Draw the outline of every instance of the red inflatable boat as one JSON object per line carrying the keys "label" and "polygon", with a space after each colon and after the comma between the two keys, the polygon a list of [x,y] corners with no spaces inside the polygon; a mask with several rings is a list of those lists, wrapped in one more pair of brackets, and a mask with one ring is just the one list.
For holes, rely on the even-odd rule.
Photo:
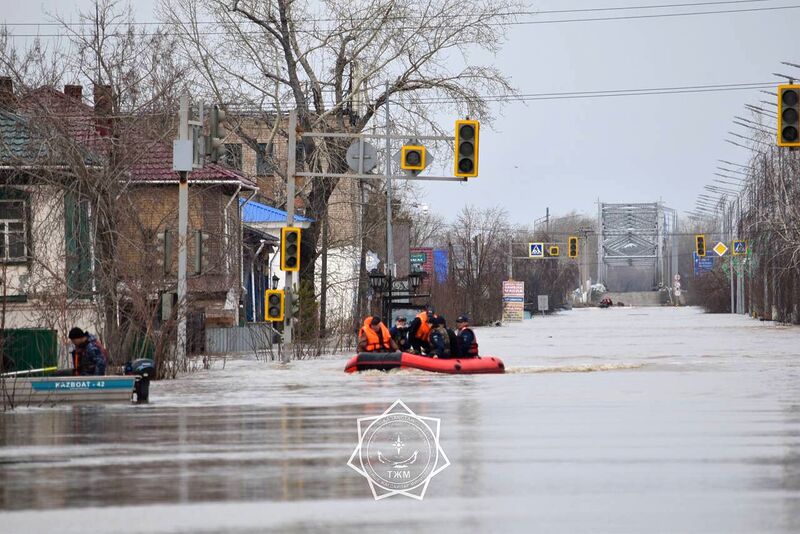
{"label": "red inflatable boat", "polygon": [[355,356],[348,361],[345,368],[345,372],[350,373],[369,370],[380,370],[385,371],[400,368],[411,368],[434,372],[456,374],[471,374],[504,373],[505,369],[502,361],[495,357],[482,357],[459,359],[441,359],[401,352],[364,352]]}

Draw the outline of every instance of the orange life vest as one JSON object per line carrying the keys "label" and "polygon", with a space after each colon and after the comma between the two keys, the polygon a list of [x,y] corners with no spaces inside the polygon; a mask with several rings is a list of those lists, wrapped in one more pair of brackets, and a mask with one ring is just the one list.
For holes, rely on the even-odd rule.
{"label": "orange life vest", "polygon": [[426,342],[428,342],[430,337],[431,326],[428,322],[428,313],[424,311],[418,314],[416,318],[420,319],[421,323],[415,334],[416,338]]}
{"label": "orange life vest", "polygon": [[391,336],[389,330],[383,323],[379,323],[381,333],[380,337],[371,327],[372,317],[367,317],[361,329],[361,334],[365,336],[367,343],[365,349],[366,352],[370,352],[387,351],[391,350]]}

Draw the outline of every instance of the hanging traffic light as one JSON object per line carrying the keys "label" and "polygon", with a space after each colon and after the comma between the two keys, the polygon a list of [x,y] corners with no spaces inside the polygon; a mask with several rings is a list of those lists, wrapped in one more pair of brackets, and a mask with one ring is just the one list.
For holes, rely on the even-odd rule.
{"label": "hanging traffic light", "polygon": [[568,258],[576,258],[578,255],[578,237],[572,236],[568,238]]}
{"label": "hanging traffic light", "polygon": [[201,230],[196,230],[193,237],[194,241],[193,274],[198,275],[203,274],[209,269],[210,261],[210,252],[209,235]]}
{"label": "hanging traffic light", "polygon": [[455,163],[454,175],[458,177],[478,177],[478,160],[479,136],[480,122],[473,120],[457,120],[455,126],[455,153],[454,157]]}
{"label": "hanging traffic light", "polygon": [[695,251],[698,257],[702,257],[706,256],[706,250],[705,235],[695,235]]}
{"label": "hanging traffic light", "polygon": [[792,84],[787,84],[778,86],[778,127],[777,134],[778,140],[777,145],[784,147],[800,147],[800,85]]}
{"label": "hanging traffic light", "polygon": [[221,124],[226,115],[224,110],[220,109],[218,105],[214,105],[211,110],[209,124],[209,135],[207,143],[206,152],[212,162],[217,163],[224,150],[223,138],[227,135]]}
{"label": "hanging traffic light", "polygon": [[282,322],[284,319],[285,295],[283,290],[265,290],[265,321],[276,322]]}
{"label": "hanging traffic light", "polygon": [[296,272],[300,270],[300,253],[301,229],[296,227],[285,227],[281,229],[281,270]]}
{"label": "hanging traffic light", "polygon": [[549,256],[552,257],[558,257],[560,254],[560,250],[559,246],[555,245],[553,245],[549,247]]}
{"label": "hanging traffic light", "polygon": [[401,169],[411,171],[423,171],[426,165],[426,150],[424,146],[418,145],[404,145],[401,149]]}
{"label": "hanging traffic light", "polygon": [[171,232],[167,229],[159,232],[157,236],[157,262],[162,268],[164,275],[170,274],[172,269],[173,255],[173,237]]}

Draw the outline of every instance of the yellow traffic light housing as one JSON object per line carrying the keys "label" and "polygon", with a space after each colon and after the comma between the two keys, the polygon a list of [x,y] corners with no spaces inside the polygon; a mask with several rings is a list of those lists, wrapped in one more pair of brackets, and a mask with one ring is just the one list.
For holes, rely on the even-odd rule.
{"label": "yellow traffic light housing", "polygon": [[568,238],[568,258],[576,258],[578,255],[578,237],[572,236]]}
{"label": "yellow traffic light housing", "polygon": [[782,147],[800,147],[800,85],[796,84],[787,84],[778,86],[777,144]]}
{"label": "yellow traffic light housing", "polygon": [[281,322],[284,320],[285,298],[285,294],[283,290],[265,290],[265,321],[274,322]]}
{"label": "yellow traffic light housing", "polygon": [[706,247],[705,236],[701,234],[695,236],[695,251],[698,257],[702,257],[706,256]]}
{"label": "yellow traffic light housing", "polygon": [[401,169],[412,171],[421,171],[425,169],[426,163],[426,150],[424,146],[418,145],[406,145],[401,147]]}
{"label": "yellow traffic light housing", "polygon": [[296,227],[285,227],[281,229],[281,270],[286,271],[296,272],[300,270],[300,257],[301,229]]}
{"label": "yellow traffic light housing", "polygon": [[454,175],[458,177],[478,177],[478,172],[479,138],[480,122],[475,120],[457,120],[455,124],[454,167]]}
{"label": "yellow traffic light housing", "polygon": [[558,257],[560,253],[560,251],[559,246],[555,245],[553,245],[549,247],[549,256],[554,257]]}

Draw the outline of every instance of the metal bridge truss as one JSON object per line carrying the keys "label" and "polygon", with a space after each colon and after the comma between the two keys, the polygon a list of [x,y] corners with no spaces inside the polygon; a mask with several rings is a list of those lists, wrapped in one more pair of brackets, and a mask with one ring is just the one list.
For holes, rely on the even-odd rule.
{"label": "metal bridge truss", "polygon": [[617,267],[635,267],[652,269],[653,286],[667,286],[671,284],[673,274],[677,272],[677,259],[674,248],[676,243],[672,235],[675,231],[677,220],[676,212],[660,203],[646,203],[624,204],[598,203],[598,226],[600,235],[598,241],[598,280],[607,285],[609,269]]}

